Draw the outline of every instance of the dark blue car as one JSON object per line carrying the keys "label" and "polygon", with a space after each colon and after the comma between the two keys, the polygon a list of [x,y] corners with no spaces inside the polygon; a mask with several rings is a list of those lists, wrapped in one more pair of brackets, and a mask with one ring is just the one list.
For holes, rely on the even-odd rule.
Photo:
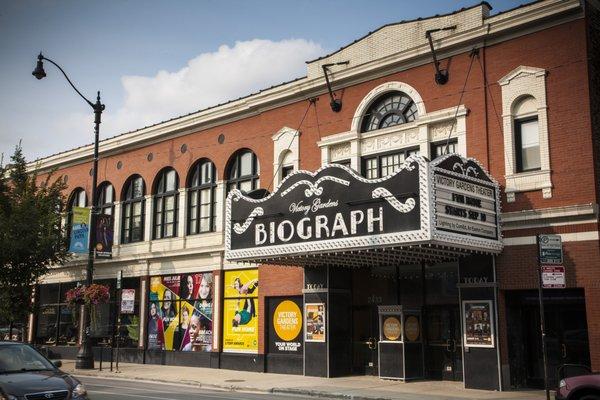
{"label": "dark blue car", "polygon": [[32,347],[26,344],[11,342],[0,342],[0,400],[88,400],[85,388],[77,379],[59,370],[61,361],[51,362]]}

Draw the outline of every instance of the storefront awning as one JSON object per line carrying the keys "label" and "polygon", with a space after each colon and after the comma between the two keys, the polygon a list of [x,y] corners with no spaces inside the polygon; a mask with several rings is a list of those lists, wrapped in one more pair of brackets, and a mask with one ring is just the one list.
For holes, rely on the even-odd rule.
{"label": "storefront awning", "polygon": [[452,153],[430,162],[421,156],[410,156],[393,175],[378,179],[366,179],[348,168],[340,165],[328,165],[314,172],[298,171],[287,177],[274,192],[263,198],[254,199],[237,190],[230,191],[226,207],[226,260],[285,265],[310,266],[326,265],[355,266],[395,265],[400,263],[437,262],[451,260],[474,253],[498,254],[503,248],[499,220],[500,208],[498,183],[473,159],[466,159]]}

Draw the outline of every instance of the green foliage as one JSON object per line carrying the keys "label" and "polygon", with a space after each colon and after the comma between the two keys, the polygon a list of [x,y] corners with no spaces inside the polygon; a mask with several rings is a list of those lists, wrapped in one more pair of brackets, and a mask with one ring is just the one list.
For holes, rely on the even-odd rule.
{"label": "green foliage", "polygon": [[11,158],[12,163],[5,167],[0,165],[0,319],[11,321],[23,321],[32,309],[30,298],[33,285],[48,272],[50,266],[63,263],[68,257],[67,241],[61,229],[61,211],[64,203],[63,192],[66,186],[62,178],[55,178],[51,172],[43,179],[38,179],[37,173],[28,173],[26,159],[25,161],[20,144]]}
{"label": "green foliage", "polygon": [[133,339],[131,340],[139,341],[139,317],[136,315],[131,318],[131,322],[130,324],[126,326],[128,332],[129,338]]}

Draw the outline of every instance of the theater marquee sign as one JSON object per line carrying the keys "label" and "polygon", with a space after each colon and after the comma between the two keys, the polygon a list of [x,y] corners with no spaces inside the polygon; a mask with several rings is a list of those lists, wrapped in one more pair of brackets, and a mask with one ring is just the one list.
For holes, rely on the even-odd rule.
{"label": "theater marquee sign", "polygon": [[226,258],[230,260],[259,260],[294,255],[311,255],[343,251],[439,245],[496,253],[502,248],[497,218],[499,211],[498,186],[475,161],[464,159],[456,155],[448,155],[431,162],[422,157],[412,156],[392,175],[381,179],[365,179],[350,169],[339,165],[328,165],[315,172],[299,171],[287,177],[274,192],[261,199],[250,198],[237,190],[232,191],[227,198],[226,223]]}

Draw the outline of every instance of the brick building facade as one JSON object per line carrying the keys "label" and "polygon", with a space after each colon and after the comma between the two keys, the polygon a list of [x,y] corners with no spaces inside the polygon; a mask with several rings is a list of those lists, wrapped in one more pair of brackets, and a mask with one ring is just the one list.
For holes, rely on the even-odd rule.
{"label": "brick building facade", "polygon": [[[300,299],[308,292],[305,267],[240,263],[225,258],[226,194],[232,188],[275,190],[290,171],[314,171],[329,163],[341,163],[369,178],[381,178],[397,169],[406,157],[417,154],[433,161],[449,145],[451,152],[477,160],[501,186],[503,251],[489,258],[493,267],[494,313],[497,317],[493,364],[499,368],[495,384],[473,378],[476,362],[463,341],[463,308],[459,304],[458,259],[446,259],[441,267],[420,262],[418,268],[395,264],[393,278],[381,268],[335,269],[353,278],[347,288],[351,299],[349,347],[335,350],[348,356],[353,373],[377,373],[378,358],[369,350],[381,333],[377,322],[370,321],[379,305],[409,304],[422,310],[424,378],[465,380],[465,386],[495,389],[539,385],[541,376],[536,326],[537,264],[536,234],[560,234],[563,243],[566,289],[547,290],[551,365],[569,362],[589,363],[594,370],[600,370],[600,246],[598,234],[598,108],[598,1],[543,0],[492,16],[487,2],[446,15],[387,25],[333,53],[307,63],[307,76],[230,102],[101,141],[98,182],[112,185],[114,197],[106,203],[115,219],[113,259],[96,261],[94,279],[114,286],[118,270],[123,272],[125,288],[136,289],[135,314],[120,321],[131,328],[124,356],[131,361],[247,369],[271,372],[306,373],[306,354],[271,350],[272,312],[269,305],[288,298]],[[30,318],[29,339],[67,357],[75,356],[77,340],[64,301],[64,291],[83,279],[84,259],[76,257],[68,263],[54,268],[37,290],[38,312]],[[173,347],[182,324],[184,279],[193,274],[194,293],[204,278],[199,274],[211,274],[211,286],[210,338],[203,352],[188,354]],[[55,167],[67,181],[69,204],[76,207],[78,191],[91,199],[91,145],[43,158],[34,166],[43,172]],[[259,284],[239,296],[237,307],[249,304],[245,296],[257,293],[253,336],[229,343],[225,331],[232,277],[250,277],[256,267]],[[151,302],[159,309],[168,290],[176,297],[176,322],[155,350],[149,344]],[[108,306],[94,337],[99,346],[112,341],[118,303]],[[440,68],[448,70],[448,83],[436,84],[427,31],[452,27],[431,33]],[[386,122],[370,119],[388,98],[390,110],[398,103],[408,107]],[[160,193],[160,172],[176,171],[175,186]],[[333,112],[323,70],[327,70],[335,97],[343,102],[340,112]],[[413,280],[421,282],[423,293],[403,301]],[[127,192],[136,176],[144,179],[140,197]],[[195,185],[194,172],[205,160],[210,163]],[[300,336],[300,348],[308,349]]]}

